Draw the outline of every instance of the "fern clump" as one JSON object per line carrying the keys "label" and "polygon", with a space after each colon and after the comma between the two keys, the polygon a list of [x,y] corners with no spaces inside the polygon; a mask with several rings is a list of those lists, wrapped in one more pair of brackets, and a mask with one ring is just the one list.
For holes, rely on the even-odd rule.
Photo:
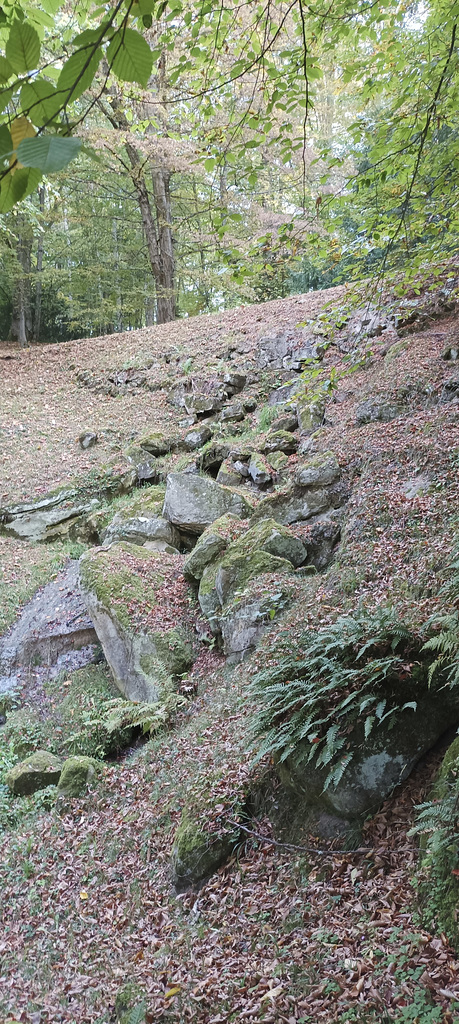
{"label": "fern clump", "polygon": [[152,735],[168,725],[177,711],[187,703],[186,697],[181,694],[170,692],[160,701],[149,703],[127,701],[122,698],[112,700],[108,705],[104,719],[104,725],[109,733],[140,728],[144,734]]}
{"label": "fern clump", "polygon": [[343,616],[319,630],[310,630],[304,636],[300,657],[286,657],[274,667],[258,672],[251,685],[251,693],[257,705],[254,724],[254,735],[262,738],[257,758],[269,753],[281,762],[289,759],[297,766],[312,761],[317,768],[329,769],[323,788],[338,784],[354,755],[348,750],[350,733],[358,726],[362,740],[367,739],[373,731],[405,711],[416,711],[420,679],[426,674],[419,657],[423,639],[402,622],[394,609],[381,607],[374,613],[360,612],[354,616]]}
{"label": "fern clump", "polygon": [[456,540],[453,551],[453,561],[447,566],[447,578],[439,592],[448,608],[447,613],[440,615],[436,614],[429,620],[428,627],[436,631],[434,636],[430,637],[424,645],[423,651],[433,652],[435,658],[429,669],[429,682],[441,679],[446,686],[454,687],[459,685],[459,544]]}

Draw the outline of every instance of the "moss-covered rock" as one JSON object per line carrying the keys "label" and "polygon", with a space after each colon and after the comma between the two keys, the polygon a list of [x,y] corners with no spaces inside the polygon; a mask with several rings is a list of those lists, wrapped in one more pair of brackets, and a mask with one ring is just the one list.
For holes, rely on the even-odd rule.
{"label": "moss-covered rock", "polygon": [[58,792],[69,797],[78,797],[84,794],[88,787],[93,781],[101,768],[100,762],[91,757],[80,755],[72,755],[64,762],[58,784]]}
{"label": "moss-covered rock", "polygon": [[298,447],[298,440],[289,432],[285,430],[273,430],[268,433],[264,444],[262,448],[262,452],[267,455],[278,450],[284,453],[290,454],[296,451]]}
{"label": "moss-covered rock", "polygon": [[250,516],[252,509],[245,497],[237,491],[227,487],[223,487],[213,480],[203,476],[181,473],[170,473],[167,478],[166,494],[163,511],[163,516],[180,529],[193,534],[199,535],[204,532],[205,528],[223,515],[230,512],[242,519]]}
{"label": "moss-covered rock", "polygon": [[302,434],[313,434],[322,424],[324,419],[325,409],[325,402],[323,398],[319,397],[311,399],[306,395],[295,399],[295,405],[299,427]]}
{"label": "moss-covered rock", "polygon": [[[187,605],[177,579],[187,588],[182,576],[183,560],[182,556],[150,551],[124,543],[88,551],[80,560],[80,579],[83,597],[119,690],[129,699],[137,701],[154,701],[173,685],[175,675],[187,670],[193,662],[193,651],[189,627],[184,618]],[[165,606],[168,614],[162,617]]]}
{"label": "moss-covered rock", "polygon": [[62,766],[62,761],[49,751],[37,750],[27,758],[14,766],[6,775],[6,784],[14,795],[25,796],[46,788],[51,785],[57,785],[61,774]]}
{"label": "moss-covered rock", "polygon": [[158,457],[164,456],[171,451],[180,449],[183,445],[183,440],[179,434],[168,434],[158,431],[141,436],[137,442],[138,447],[144,450],[153,456]]}
{"label": "moss-covered rock", "polygon": [[202,612],[207,617],[212,630],[215,634],[220,631],[220,622],[219,618],[221,610],[234,596],[237,591],[242,591],[252,579],[265,574],[284,574],[292,572],[292,563],[282,558],[278,558],[266,551],[257,549],[250,552],[233,545],[217,563],[213,563],[204,570],[199,589],[198,598]]}
{"label": "moss-covered rock", "polygon": [[[212,817],[211,808],[204,807],[200,801],[195,804],[191,803],[183,810],[180,824],[176,832],[172,852],[171,860],[173,880],[178,892],[182,891],[206,879],[228,860],[239,837],[239,830],[233,828],[221,829],[216,833],[211,831],[208,824]],[[222,798],[216,797],[215,802],[219,803]]]}
{"label": "moss-covered rock", "polygon": [[297,468],[294,479],[296,484],[300,487],[315,488],[321,488],[329,486],[335,483],[340,478],[340,468],[336,457],[333,452],[326,451],[303,463]]}

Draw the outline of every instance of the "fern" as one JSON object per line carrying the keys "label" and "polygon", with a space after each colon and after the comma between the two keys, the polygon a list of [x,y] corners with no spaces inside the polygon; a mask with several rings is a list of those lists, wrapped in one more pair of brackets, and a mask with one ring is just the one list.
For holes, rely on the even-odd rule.
{"label": "fern", "polygon": [[146,1003],[143,1001],[134,1006],[131,1011],[128,1018],[128,1024],[144,1024],[146,1011]]}
{"label": "fern", "polygon": [[459,601],[459,560],[457,556],[459,549],[459,544],[456,540],[453,549],[453,560],[447,567],[447,578],[439,592],[451,608],[445,614],[432,616],[427,625],[428,629],[440,630],[426,641],[422,650],[432,652],[437,655],[430,667],[428,679],[430,685],[437,677],[445,686],[454,687],[459,685],[459,610],[454,607]]}
{"label": "fern", "polygon": [[169,724],[174,714],[188,702],[183,695],[171,692],[160,701],[150,703],[130,702],[120,698],[116,698],[109,703],[104,723],[109,733],[124,729],[141,728],[144,734],[152,735]]}
{"label": "fern", "polygon": [[[251,685],[251,692],[257,703],[253,732],[255,737],[261,738],[257,760],[269,753],[281,762],[291,758],[296,765],[313,762],[319,767],[329,768],[324,786],[336,785],[351,762],[352,756],[345,750],[349,737],[349,728],[358,725],[363,728],[363,737],[368,738],[371,732],[396,714],[416,709],[417,681],[415,675],[420,663],[412,660],[407,668],[406,660],[421,650],[422,638],[412,633],[393,609],[384,607],[371,614],[361,611],[354,616],[341,617],[334,623],[318,631],[305,634],[301,659],[284,658],[276,667],[264,670],[256,675]],[[400,694],[414,699],[400,700]]]}

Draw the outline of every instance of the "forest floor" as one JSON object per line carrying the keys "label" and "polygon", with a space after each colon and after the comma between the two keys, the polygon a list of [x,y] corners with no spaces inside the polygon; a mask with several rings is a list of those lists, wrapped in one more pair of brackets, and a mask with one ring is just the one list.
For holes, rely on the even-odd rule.
{"label": "forest floor", "polygon": [[[226,865],[196,892],[176,893],[170,881],[170,849],[188,788],[218,774],[224,781],[222,799],[247,773],[245,688],[248,674],[243,666],[229,673],[215,652],[193,672],[198,695],[171,730],[125,758],[105,766],[102,783],[87,798],[51,809],[35,801],[0,837],[1,918],[0,945],[0,1019],[3,1024],[113,1024],[116,997],[123,986],[132,982],[134,1004],[144,1008],[135,1020],[227,1024],[238,1021],[296,1024],[327,1021],[459,1024],[459,963],[445,935],[429,934],[422,926],[414,878],[419,860],[415,838],[409,836],[417,805],[427,797],[443,749],[433,750],[364,827],[358,853],[331,848],[319,853],[316,841],[293,848],[283,844],[263,813],[247,827],[246,840]],[[165,389],[189,371],[204,376],[227,367],[229,349],[237,350],[233,365],[250,364],[259,337],[292,328],[316,315],[326,299],[340,301],[342,290],[336,289],[120,335],[22,351],[0,347],[2,474],[0,504],[29,499],[95,471],[117,457],[136,436],[172,425],[178,414],[168,405]],[[374,517],[374,535],[352,594],[383,600],[399,576],[399,594],[412,601],[410,586],[417,575],[427,579],[449,556],[448,539],[440,527],[451,500],[459,507],[457,406],[426,407],[426,395],[438,395],[453,367],[440,359],[453,319],[413,335],[394,361],[385,362],[382,354],[341,382],[326,431],[326,445],[338,454],[341,466],[352,477],[360,458],[370,462],[373,473],[360,488],[354,512]],[[33,546],[0,535],[0,632],[5,630],[24,601],[74,553],[68,542]],[[364,436],[355,425],[355,404],[372,394],[395,399],[408,396],[412,406],[408,420],[367,425]],[[82,386],[76,375],[83,370],[99,381],[147,367],[154,390],[139,389],[115,396]],[[414,469],[419,477],[428,472],[433,488],[407,509],[404,494]],[[99,444],[84,453],[76,441],[85,429],[99,433]],[[314,595],[326,618],[334,576]],[[390,511],[390,548],[383,525]]]}

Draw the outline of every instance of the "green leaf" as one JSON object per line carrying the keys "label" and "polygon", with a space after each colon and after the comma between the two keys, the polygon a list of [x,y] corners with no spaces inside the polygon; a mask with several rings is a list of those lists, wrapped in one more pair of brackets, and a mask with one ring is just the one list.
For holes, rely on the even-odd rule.
{"label": "green leaf", "polygon": [[6,213],[10,211],[16,203],[23,199],[37,188],[42,176],[42,172],[35,168],[23,168],[16,170],[14,174],[10,173],[2,180],[0,190],[0,213]]}
{"label": "green leaf", "polygon": [[57,95],[55,87],[50,83],[42,79],[36,79],[31,82],[24,85],[21,90],[20,99],[22,110],[27,113],[34,124],[41,126],[54,118],[60,110],[62,103],[61,98]]}
{"label": "green leaf", "polygon": [[7,125],[0,125],[0,159],[4,159],[6,156],[10,156],[13,151],[13,145],[10,132]]}
{"label": "green leaf", "polygon": [[57,89],[62,98],[62,105],[72,102],[81,96],[91,85],[102,57],[102,50],[98,47],[93,54],[89,49],[79,49],[66,61],[58,78]]}
{"label": "green leaf", "polygon": [[80,139],[51,135],[25,139],[19,144],[17,151],[17,158],[24,167],[37,168],[44,173],[52,173],[62,169],[77,156],[81,148],[82,143]]}
{"label": "green leaf", "polygon": [[0,85],[5,84],[9,79],[13,73],[13,69],[10,63],[4,56],[0,55]]}
{"label": "green leaf", "polygon": [[132,29],[125,28],[118,31],[113,38],[107,52],[107,59],[114,74],[123,81],[136,82],[143,86],[147,86],[152,70],[153,62],[151,50],[146,41],[139,33]]}
{"label": "green leaf", "polygon": [[38,65],[40,57],[40,42],[39,37],[36,31],[31,25],[25,22],[14,21],[11,27],[8,39],[5,48],[5,54],[13,69],[17,74],[35,69]]}
{"label": "green leaf", "polygon": [[54,16],[63,4],[63,0],[41,0],[41,5],[44,10],[49,14]]}

